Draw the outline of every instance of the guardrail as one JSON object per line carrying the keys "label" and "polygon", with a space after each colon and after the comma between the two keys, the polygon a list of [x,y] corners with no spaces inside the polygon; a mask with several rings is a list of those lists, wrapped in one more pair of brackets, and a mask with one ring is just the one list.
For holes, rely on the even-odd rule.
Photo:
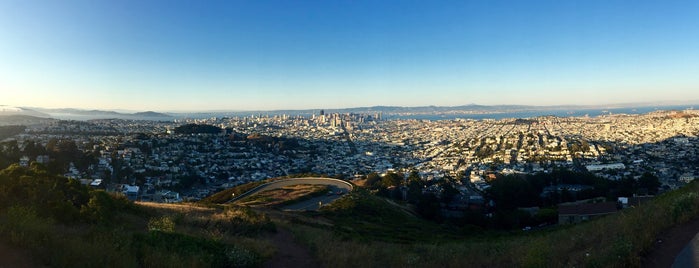
{"label": "guardrail", "polygon": [[226,202],[226,204],[231,203],[255,193],[259,190],[270,185],[283,182],[298,180],[317,180],[332,181],[339,182],[345,184],[349,187],[350,191],[354,189],[354,185],[349,182],[343,180],[332,178],[323,178],[309,177],[307,178],[295,178],[279,180],[274,181],[263,184],[258,186],[251,189],[246,192],[234,197]]}

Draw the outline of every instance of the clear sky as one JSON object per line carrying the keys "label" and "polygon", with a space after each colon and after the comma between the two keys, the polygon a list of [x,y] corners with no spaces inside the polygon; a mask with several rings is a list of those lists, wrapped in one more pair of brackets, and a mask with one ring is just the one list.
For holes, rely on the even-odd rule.
{"label": "clear sky", "polygon": [[552,1],[407,1],[320,1],[269,1],[121,0],[117,1],[71,0],[1,0],[0,5],[0,104],[16,106],[60,107],[170,111],[183,110],[251,110],[336,108],[381,105],[416,106],[426,105],[503,104],[546,105],[569,104],[600,104],[655,101],[699,100],[699,1],[616,1],[610,0]]}

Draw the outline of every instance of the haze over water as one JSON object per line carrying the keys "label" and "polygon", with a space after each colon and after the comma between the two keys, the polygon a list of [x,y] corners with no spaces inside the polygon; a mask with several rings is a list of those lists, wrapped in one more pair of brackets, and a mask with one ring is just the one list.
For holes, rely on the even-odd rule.
{"label": "haze over water", "polygon": [[584,116],[595,117],[604,115],[623,114],[643,114],[660,110],[679,110],[694,109],[695,105],[675,105],[673,106],[637,107],[614,108],[604,109],[599,108],[591,109],[561,109],[543,110],[529,111],[507,112],[499,112],[479,114],[424,114],[402,115],[388,115],[384,117],[387,119],[406,119],[429,120],[451,120],[460,118],[465,119],[492,119],[517,118],[529,118],[541,116],[546,116],[550,115],[560,117],[571,117]]}

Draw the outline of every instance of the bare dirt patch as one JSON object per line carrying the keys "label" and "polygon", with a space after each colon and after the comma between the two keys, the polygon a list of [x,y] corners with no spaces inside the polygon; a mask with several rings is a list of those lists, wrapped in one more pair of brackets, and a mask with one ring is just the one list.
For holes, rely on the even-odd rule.
{"label": "bare dirt patch", "polygon": [[278,268],[282,267],[295,268],[320,267],[317,261],[312,257],[311,253],[307,248],[302,246],[295,241],[292,234],[287,229],[279,228],[277,233],[272,238],[273,243],[277,246],[277,251],[272,259],[263,264],[263,267]]}

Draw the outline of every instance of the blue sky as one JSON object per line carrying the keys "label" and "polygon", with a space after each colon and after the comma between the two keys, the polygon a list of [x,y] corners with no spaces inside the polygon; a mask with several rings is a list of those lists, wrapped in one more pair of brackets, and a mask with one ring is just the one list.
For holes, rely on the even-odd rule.
{"label": "blue sky", "polygon": [[73,0],[60,1],[4,0],[0,2],[0,105],[172,111],[181,110],[247,110],[336,108],[381,105],[417,106],[424,105],[500,104],[555,105],[699,100],[699,1],[288,1],[142,1],[107,1]]}

